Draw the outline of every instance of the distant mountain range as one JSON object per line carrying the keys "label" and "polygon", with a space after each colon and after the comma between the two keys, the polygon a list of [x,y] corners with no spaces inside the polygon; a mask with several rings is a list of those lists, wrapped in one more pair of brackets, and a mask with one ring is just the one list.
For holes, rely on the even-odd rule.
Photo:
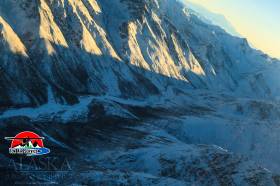
{"label": "distant mountain range", "polygon": [[214,13],[208,10],[202,6],[192,2],[186,0],[182,0],[186,5],[187,7],[194,11],[194,14],[206,23],[216,25],[224,29],[225,31],[234,36],[241,37],[242,37],[240,33],[238,33],[232,24],[226,19],[224,15],[220,14]]}

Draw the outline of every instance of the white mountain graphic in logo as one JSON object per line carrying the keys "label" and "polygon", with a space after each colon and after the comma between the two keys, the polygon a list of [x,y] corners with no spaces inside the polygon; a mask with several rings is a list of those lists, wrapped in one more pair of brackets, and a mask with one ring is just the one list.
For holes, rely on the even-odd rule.
{"label": "white mountain graphic in logo", "polygon": [[30,140],[27,144],[23,145],[19,145],[13,148],[42,148],[36,143],[37,144],[33,144]]}

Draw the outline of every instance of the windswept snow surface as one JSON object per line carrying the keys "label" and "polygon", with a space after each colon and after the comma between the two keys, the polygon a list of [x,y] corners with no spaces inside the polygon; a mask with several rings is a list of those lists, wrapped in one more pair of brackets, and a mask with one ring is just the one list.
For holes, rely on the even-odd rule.
{"label": "windswept snow surface", "polygon": [[0,117],[0,119],[18,116],[25,116],[31,118],[32,120],[36,120],[40,121],[56,119],[55,118],[59,113],[59,116],[62,121],[66,123],[77,119],[80,117],[86,117],[88,111],[87,107],[90,102],[91,102],[92,98],[93,97],[82,97],[84,98],[80,98],[79,103],[75,105],[62,105],[58,103],[52,102],[48,103],[36,108],[29,108],[13,109],[5,111]]}

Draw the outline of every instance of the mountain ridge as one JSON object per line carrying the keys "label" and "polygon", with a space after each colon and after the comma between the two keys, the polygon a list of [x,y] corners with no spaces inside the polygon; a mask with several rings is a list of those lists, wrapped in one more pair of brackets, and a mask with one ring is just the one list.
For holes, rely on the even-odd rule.
{"label": "mountain ridge", "polygon": [[[265,66],[266,61],[274,61],[250,48],[246,40],[236,38],[229,36],[222,30],[203,23],[199,19],[185,11],[183,6],[179,2],[171,3],[165,0],[161,2],[153,1],[146,2],[142,1],[137,2],[119,1],[109,2],[89,1],[72,1],[58,2],[41,0],[26,5],[24,1],[14,5],[9,11],[14,12],[15,20],[22,20],[16,23],[10,20],[9,15],[2,10],[1,16],[6,18],[26,49],[30,60],[36,62],[33,66],[53,90],[55,95],[59,95],[65,100],[64,94],[101,94],[105,92],[113,95],[117,93],[122,94],[118,81],[114,83],[108,82],[107,77],[102,77],[103,72],[97,69],[106,67],[106,62],[100,63],[94,58],[99,58],[103,61],[118,61],[169,77],[185,81],[194,88],[221,89],[234,89],[239,88],[235,81],[239,78],[240,69],[232,73],[228,70],[223,69],[221,73],[218,66],[224,64],[227,68],[242,66],[248,69],[250,61],[254,60],[261,62],[253,64]],[[31,105],[45,103],[47,99],[47,87],[45,86],[41,97],[34,101],[37,97],[34,92],[21,91]],[[122,75],[117,74],[113,63],[110,67],[109,74],[115,78]],[[165,85],[158,84],[155,79],[147,76],[150,83],[162,89]],[[210,40],[201,35],[201,31],[196,31],[199,27],[207,32]],[[224,36],[224,42],[218,47],[213,48],[213,44],[218,42]],[[245,52],[248,65],[241,61],[242,52]],[[135,80],[126,80],[130,75],[122,78],[126,83],[134,84]],[[17,105],[7,93],[6,94],[10,101],[9,105]],[[216,59],[220,58],[220,62],[211,61],[211,55]],[[182,20],[176,19],[179,15],[187,18]],[[118,12],[126,5],[127,11]],[[55,61],[59,61],[60,66],[54,67]],[[107,14],[112,7],[119,7],[114,10]],[[221,87],[214,86],[218,80]],[[233,49],[243,48],[248,52]],[[181,11],[170,12],[174,8]],[[198,37],[204,44],[197,42]],[[7,6],[7,2],[3,2],[2,6]],[[179,23],[184,25],[181,29]],[[225,47],[232,45],[231,49]],[[130,69],[125,70],[131,74]],[[195,25],[194,29],[188,29]],[[121,19],[116,19],[117,15]],[[262,93],[257,94],[267,96]],[[225,54],[220,56],[216,54]],[[33,100],[29,97],[33,96]]]}
{"label": "mountain ridge", "polygon": [[214,13],[208,10],[202,6],[193,2],[188,1],[186,0],[181,1],[186,3],[186,7],[191,9],[193,10],[195,15],[198,17],[203,21],[209,24],[213,24],[219,26],[232,35],[238,37],[242,37],[240,33],[238,33],[232,24],[226,19],[224,15],[220,14]]}

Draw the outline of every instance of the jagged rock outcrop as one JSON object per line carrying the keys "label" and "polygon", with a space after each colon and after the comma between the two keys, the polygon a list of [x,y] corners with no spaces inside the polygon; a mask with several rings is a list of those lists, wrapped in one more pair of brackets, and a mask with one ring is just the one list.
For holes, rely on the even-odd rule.
{"label": "jagged rock outcrop", "polygon": [[[71,1],[34,0],[30,1],[2,1],[0,11],[2,32],[1,67],[1,106],[11,106],[38,105],[48,102],[48,94],[53,94],[57,102],[63,103],[77,103],[76,97],[82,95],[112,95],[122,97],[142,98],[163,93],[170,89],[190,89],[188,88],[236,91],[242,95],[254,92],[254,96],[266,97],[277,94],[274,87],[269,84],[270,79],[264,71],[270,69],[274,60],[251,48],[245,39],[230,36],[221,29],[215,26],[208,25],[201,21],[182,4],[178,2],[147,0],[132,1],[120,0],[109,1],[87,0]],[[7,77],[15,76],[17,71],[27,75],[20,74],[12,80]],[[22,83],[18,84],[20,78],[24,77]],[[257,80],[261,85],[254,85]],[[9,59],[5,58],[9,54]]]}

